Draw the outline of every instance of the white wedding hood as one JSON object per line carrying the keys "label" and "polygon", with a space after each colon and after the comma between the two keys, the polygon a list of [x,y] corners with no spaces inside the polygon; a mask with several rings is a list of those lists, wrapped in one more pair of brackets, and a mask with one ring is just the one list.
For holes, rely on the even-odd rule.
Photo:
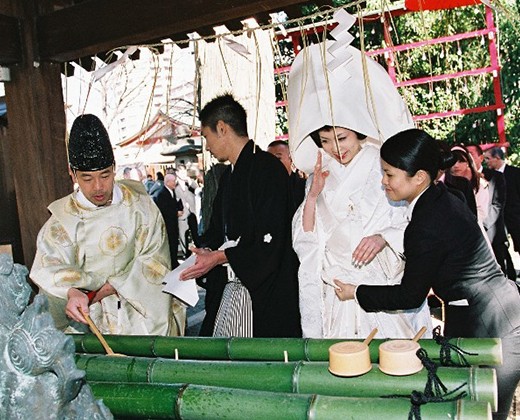
{"label": "white wedding hood", "polygon": [[415,127],[410,112],[385,69],[376,62],[357,49],[349,45],[352,36],[347,32],[348,28],[342,28],[340,15],[340,25],[331,33],[337,40],[308,46],[298,54],[289,73],[288,90],[289,144],[293,162],[297,168],[307,173],[311,173],[316,162],[317,148],[309,134],[326,125],[343,127],[367,135],[369,142],[379,145],[393,135],[401,131]]}

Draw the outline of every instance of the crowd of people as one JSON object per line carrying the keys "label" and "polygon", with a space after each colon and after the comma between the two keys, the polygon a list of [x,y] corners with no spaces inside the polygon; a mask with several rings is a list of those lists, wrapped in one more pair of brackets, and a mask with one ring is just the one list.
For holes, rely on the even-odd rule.
{"label": "crowd of people", "polygon": [[[186,305],[161,291],[164,274],[178,266],[178,257],[195,254],[194,263],[180,273],[180,280],[195,279],[205,290],[205,313],[201,336],[348,338],[366,338],[375,328],[379,338],[410,338],[424,326],[431,338],[432,326],[428,297],[433,294],[445,303],[444,335],[458,337],[501,337],[505,364],[497,368],[499,406],[494,418],[506,418],[520,375],[520,299],[507,237],[511,236],[515,252],[520,250],[520,169],[507,165],[502,148],[483,149],[477,143],[450,147],[415,127],[410,113],[384,69],[351,46],[345,67],[326,75],[322,46],[312,45],[298,56],[292,68],[288,85],[290,142],[275,141],[263,152],[248,135],[246,109],[230,94],[223,94],[208,102],[198,114],[207,149],[218,162],[229,162],[220,177],[209,220],[204,221],[204,231],[200,233],[197,195],[201,187],[181,165],[141,181],[126,179],[130,171],[123,171],[123,180],[115,180],[115,162],[108,134],[98,117],[83,114],[74,121],[69,138],[69,172],[77,187],[73,193],[49,205],[51,216],[38,235],[37,252],[30,276],[49,299],[51,313],[60,329],[85,331],[87,313],[104,333],[183,335],[186,325]],[[375,97],[364,97],[367,76]]]}

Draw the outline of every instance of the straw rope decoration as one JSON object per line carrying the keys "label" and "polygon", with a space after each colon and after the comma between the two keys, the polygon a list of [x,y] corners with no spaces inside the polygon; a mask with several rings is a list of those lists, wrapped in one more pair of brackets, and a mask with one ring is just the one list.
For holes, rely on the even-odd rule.
{"label": "straw rope decoration", "polygon": [[334,141],[336,148],[338,154],[340,158],[340,163],[344,163],[341,155],[334,117],[333,104],[328,71],[327,67],[326,56],[327,51],[326,48],[327,24],[324,25],[323,36],[320,49],[321,53],[321,60],[322,66],[327,92],[327,98],[329,102],[329,107],[331,120],[331,124],[333,131],[334,137]]}
{"label": "straw rope decoration", "polygon": [[[290,25],[296,23],[302,35],[301,37],[303,45],[307,44],[306,36],[303,29],[303,22],[310,20],[313,22],[313,26],[316,27],[316,21],[319,20],[327,22],[330,18],[332,14],[344,9],[345,5],[335,7],[331,7],[319,8],[315,13],[301,17],[286,20],[285,22],[273,21],[269,24],[262,25],[252,28],[246,26],[241,29],[233,31],[223,32],[217,34],[201,37],[197,35],[196,39],[191,36],[184,40],[174,41],[171,40],[158,43],[148,44],[127,45],[115,48],[107,53],[110,58],[113,55],[118,51],[131,48],[147,48],[151,50],[168,45],[182,45],[194,42],[196,65],[195,85],[194,89],[193,120],[191,128],[195,127],[196,115],[196,111],[198,107],[198,90],[200,87],[200,61],[197,60],[198,56],[198,49],[199,41],[212,40],[219,40],[227,36],[234,35],[240,35],[248,32],[253,34],[257,43],[255,30],[275,29],[281,25]],[[365,47],[364,42],[364,31],[361,7],[365,0],[358,0],[347,5],[350,7],[357,7],[359,24],[361,49],[363,57],[363,71],[366,77],[365,84],[367,98],[370,104],[371,112],[373,112],[374,122],[381,138],[381,134],[377,120],[376,110],[373,104],[373,95],[366,67]],[[488,1],[482,1],[485,5],[492,8],[499,15],[501,15],[515,23],[520,21],[520,15],[500,0],[494,0],[492,4]],[[144,128],[151,118],[151,113],[153,93],[155,91],[158,71],[158,65],[156,62],[154,66],[155,71],[152,89],[152,93],[146,109],[142,127]],[[80,113],[85,113],[87,105],[91,96],[90,94],[96,81],[93,78],[88,84],[86,96],[82,105]],[[381,17],[382,22],[386,19],[386,15],[388,15],[396,37],[397,33],[394,20],[390,13],[383,13]],[[381,10],[389,9],[388,0],[381,0]],[[398,61],[394,59],[394,64],[396,68],[396,72],[400,77],[401,73]],[[430,75],[433,73],[429,47],[427,51],[430,64]],[[281,83],[283,95],[286,101],[286,88],[285,83]],[[260,100],[258,91],[261,87],[257,83],[257,105]],[[93,60],[91,71],[95,71],[96,63]],[[206,162],[207,158],[203,157],[203,164],[206,169]],[[168,79],[170,84],[172,77],[171,70]],[[304,89],[306,85],[306,79],[301,83]],[[389,47],[393,46],[392,39],[389,39]],[[258,120],[255,125],[255,138],[256,135]],[[422,32],[426,31],[426,25],[423,25]],[[338,147],[337,137],[335,132],[336,147]],[[226,71],[230,80],[229,73],[225,63]],[[67,85],[64,91],[68,94]],[[167,112],[169,105],[169,101],[167,101]],[[258,65],[261,69],[261,64],[259,61]],[[298,120],[300,117],[300,112],[298,112]],[[329,76],[325,73],[326,80]],[[425,12],[421,10],[421,16]],[[259,55],[257,46],[257,56]],[[168,99],[170,94],[168,91]],[[220,41],[219,48],[221,48]]]}
{"label": "straw rope decoration", "polygon": [[254,130],[253,143],[253,153],[256,153],[257,144],[256,143],[258,124],[258,119],[259,113],[261,92],[262,70],[262,58],[260,52],[260,48],[257,36],[255,30],[252,30],[252,33],[255,44],[255,48],[256,56],[255,54],[256,72],[256,110]]}
{"label": "straw rope decoration", "polygon": [[[299,27],[301,32],[301,36],[300,38],[303,44],[303,48],[300,54],[303,54],[303,68],[305,69],[304,74],[306,76],[302,77],[300,88],[300,98],[298,106],[296,127],[297,133],[299,130],[299,124],[300,124],[303,98],[303,94],[305,91],[307,85],[308,73],[308,63],[309,63],[307,47],[307,39],[304,31],[302,27],[301,22],[299,22]],[[288,125],[290,123],[289,118],[289,112],[287,112]]]}
{"label": "straw rope decoration", "polygon": [[220,54],[226,74],[230,88],[232,85],[231,78],[229,73],[227,63],[222,49],[222,45],[223,37],[217,39],[216,42],[218,46]]}
{"label": "straw rope decoration", "polygon": [[169,63],[170,63],[168,70],[167,82],[166,99],[166,115],[168,116],[170,115],[169,111],[170,103],[171,88],[173,83],[173,67],[172,62],[173,64],[175,46],[172,46],[170,53]]}
{"label": "straw rope decoration", "polygon": [[[271,35],[270,39],[271,45],[272,50],[275,57],[277,56],[281,58],[278,65],[276,61],[276,57],[273,61],[276,71],[282,67],[281,60],[283,56],[278,42],[276,42],[276,35],[274,31],[271,31]],[[282,99],[286,104],[288,103],[287,92],[287,75],[283,75],[278,74],[281,92],[282,92]],[[287,122],[289,119],[287,111]]]}
{"label": "straw rope decoration", "polygon": [[380,143],[384,141],[380,128],[377,117],[377,112],[371,87],[370,80],[370,76],[368,70],[367,61],[367,57],[365,53],[364,32],[364,24],[363,19],[361,15],[361,9],[358,5],[358,16],[360,35],[360,41],[361,59],[365,92],[365,96],[367,100],[367,109],[375,126],[378,133]]}
{"label": "straw rope decoration", "polygon": [[[255,39],[255,43],[257,43],[255,30],[258,29],[262,30],[267,29],[273,29],[279,26],[280,22],[273,23],[259,26],[253,29],[248,27],[239,30],[216,34],[203,37],[198,36],[196,39],[190,38],[184,40],[163,42],[151,44],[143,44],[122,46],[109,51],[109,55],[121,50],[131,48],[145,48],[154,49],[168,45],[180,45],[195,42],[195,48],[198,52],[199,41],[211,40],[215,40],[219,41],[226,36],[233,35],[240,35],[246,32],[254,33]],[[344,8],[344,6],[336,7],[325,7],[312,14],[302,17],[288,20],[282,23],[285,24],[298,23],[302,32],[302,40],[305,44],[306,42],[302,27],[302,22],[310,19],[314,21],[313,26],[316,26],[315,21],[320,17],[326,21],[330,19],[331,14]],[[154,81],[152,89],[152,93],[145,112],[145,117],[143,120],[143,129],[146,125],[146,121],[150,121],[150,116],[152,101],[156,83],[158,70],[154,65],[155,70]],[[89,91],[84,106],[85,110],[94,81],[89,82]],[[226,62],[223,60],[228,79],[231,85],[229,71]],[[363,0],[359,0],[348,5],[353,6],[361,4]],[[200,71],[196,75],[197,84],[200,84]],[[223,55],[220,41],[218,43],[222,57]],[[257,91],[257,105],[260,100],[259,94]],[[200,67],[200,62],[197,62],[196,68]],[[194,103],[194,111],[198,108]],[[255,135],[257,130],[257,123],[255,126]],[[257,56],[259,56],[258,45],[257,47]],[[256,90],[260,89],[259,83]],[[261,62],[258,63],[261,69]],[[194,121],[195,123],[195,112],[194,114]],[[197,98],[196,94],[193,98]],[[192,127],[196,125],[193,123]]]}
{"label": "straw rope decoration", "polygon": [[[191,129],[196,126],[196,117],[198,113],[198,104],[200,88],[201,79],[200,72],[201,64],[199,56],[199,42],[194,42],[194,49],[195,75],[193,95],[194,100],[193,101],[192,124],[190,128]],[[205,146],[206,144],[206,139],[202,135],[202,142],[203,146],[202,151],[202,164],[204,172],[208,172],[211,166],[211,162],[210,159],[207,159],[207,154]]]}

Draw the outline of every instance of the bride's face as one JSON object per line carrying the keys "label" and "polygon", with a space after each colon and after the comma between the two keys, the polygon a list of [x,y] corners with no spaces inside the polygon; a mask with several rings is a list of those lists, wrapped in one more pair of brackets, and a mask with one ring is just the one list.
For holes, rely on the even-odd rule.
{"label": "bride's face", "polygon": [[[336,127],[335,130],[323,130],[319,131],[319,136],[323,150],[326,153],[342,164],[348,164],[355,156],[361,148],[360,140],[357,137],[356,133],[345,128],[340,127]],[[338,138],[336,143],[335,134]]]}

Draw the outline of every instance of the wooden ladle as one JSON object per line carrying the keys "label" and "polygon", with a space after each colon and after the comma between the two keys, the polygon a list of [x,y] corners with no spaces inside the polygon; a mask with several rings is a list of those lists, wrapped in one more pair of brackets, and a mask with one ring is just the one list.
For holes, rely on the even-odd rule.
{"label": "wooden ladle", "polygon": [[329,371],[336,376],[348,377],[357,376],[364,374],[371,370],[372,365],[368,346],[377,333],[378,329],[373,329],[363,342],[355,341],[346,341],[337,343],[329,347]]}
{"label": "wooden ladle", "polygon": [[363,342],[366,346],[369,346],[370,343],[375,336],[377,334],[378,330],[377,328],[374,328],[371,332],[365,339]]}
{"label": "wooden ladle", "polygon": [[427,329],[427,328],[423,326],[417,333],[412,340],[414,342],[418,342],[419,339],[426,333]]}
{"label": "wooden ladle", "polygon": [[389,375],[400,376],[408,375],[416,373],[421,370],[423,366],[422,363],[416,354],[420,347],[418,343],[419,339],[424,335],[427,330],[426,327],[422,327],[417,333],[412,340],[390,340],[383,343],[379,346],[379,369],[383,372]]}
{"label": "wooden ladle", "polygon": [[79,310],[87,322],[91,330],[96,336],[99,340],[106,352],[108,356],[126,356],[124,355],[119,353],[115,353],[108,344],[103,336],[97,327],[92,320],[89,315],[84,312],[80,306]]}

